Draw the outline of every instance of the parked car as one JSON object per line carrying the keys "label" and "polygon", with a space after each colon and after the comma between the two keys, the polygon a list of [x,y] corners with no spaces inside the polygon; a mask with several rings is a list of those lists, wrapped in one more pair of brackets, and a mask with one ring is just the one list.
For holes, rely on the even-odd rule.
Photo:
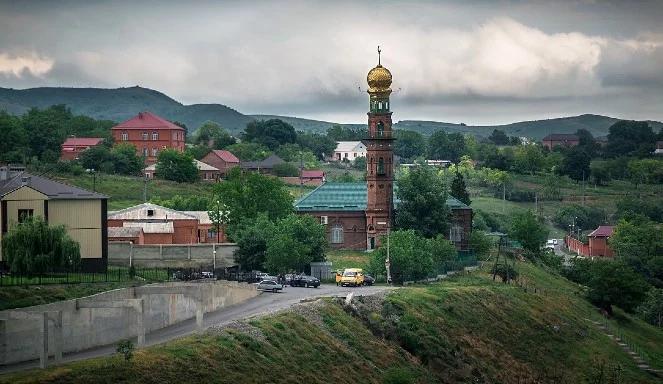
{"label": "parked car", "polygon": [[550,249],[554,250],[555,249],[555,245],[553,240],[551,239],[552,240],[548,240],[545,247],[546,249]]}
{"label": "parked car", "polygon": [[362,269],[354,268],[346,268],[343,273],[343,275],[340,282],[341,286],[356,286],[354,287],[360,286],[364,284],[364,275]]}
{"label": "parked car", "polygon": [[313,287],[317,288],[320,284],[320,280],[314,277],[306,275],[296,275],[291,278],[290,285],[293,287]]}
{"label": "parked car", "polygon": [[214,277],[213,272],[207,271],[203,271],[202,274],[202,278],[212,278]]}
{"label": "parked car", "polygon": [[266,291],[270,291],[276,293],[281,290],[283,289],[283,285],[279,284],[272,280],[264,280],[259,283],[258,282],[257,289],[259,290]]}
{"label": "parked car", "polygon": [[558,239],[553,239],[553,243],[554,245],[558,245]]}
{"label": "parked car", "polygon": [[364,285],[372,286],[374,284],[375,280],[372,276],[368,275],[364,275]]}

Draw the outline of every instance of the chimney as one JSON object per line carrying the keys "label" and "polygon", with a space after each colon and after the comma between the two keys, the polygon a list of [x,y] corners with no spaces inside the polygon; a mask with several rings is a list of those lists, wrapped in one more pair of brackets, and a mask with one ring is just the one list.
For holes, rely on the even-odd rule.
{"label": "chimney", "polygon": [[0,181],[4,181],[8,180],[9,176],[9,167],[7,166],[4,166],[0,167]]}
{"label": "chimney", "polygon": [[21,186],[24,186],[29,185],[31,178],[31,177],[27,175],[25,176],[21,176]]}
{"label": "chimney", "polygon": [[143,112],[139,112],[138,117],[139,119],[143,119],[144,115]]}

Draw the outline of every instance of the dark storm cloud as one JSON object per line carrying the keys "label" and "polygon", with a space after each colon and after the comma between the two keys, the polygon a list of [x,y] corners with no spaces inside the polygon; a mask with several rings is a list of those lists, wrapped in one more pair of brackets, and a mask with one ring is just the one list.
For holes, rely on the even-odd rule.
{"label": "dark storm cloud", "polygon": [[491,123],[581,113],[600,113],[631,118],[663,119],[659,106],[663,92],[662,57],[663,32],[660,24],[663,8],[660,2],[578,1],[354,2],[94,2],[0,2],[0,86],[27,87],[48,85],[117,87],[139,85],[157,89],[185,103],[210,102],[224,103],[245,113],[287,114],[347,122],[362,121],[366,109],[365,74],[376,62],[375,45],[384,45],[383,63],[394,73],[393,102],[396,119],[430,119],[476,123]]}

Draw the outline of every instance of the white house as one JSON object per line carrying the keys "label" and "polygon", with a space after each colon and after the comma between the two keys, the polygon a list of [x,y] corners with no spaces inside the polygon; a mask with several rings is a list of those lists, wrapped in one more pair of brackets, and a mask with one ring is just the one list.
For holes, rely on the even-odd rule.
{"label": "white house", "polygon": [[360,141],[339,141],[336,148],[334,152],[333,160],[338,161],[342,161],[345,159],[352,162],[359,157],[366,157],[366,146]]}

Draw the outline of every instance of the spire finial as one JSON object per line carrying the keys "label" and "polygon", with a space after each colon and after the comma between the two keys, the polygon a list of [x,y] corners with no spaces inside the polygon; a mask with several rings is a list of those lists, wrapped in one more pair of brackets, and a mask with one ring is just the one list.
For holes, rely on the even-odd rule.
{"label": "spire finial", "polygon": [[379,44],[377,48],[378,56],[378,65],[381,65],[381,57],[380,59],[381,54],[381,50]]}

